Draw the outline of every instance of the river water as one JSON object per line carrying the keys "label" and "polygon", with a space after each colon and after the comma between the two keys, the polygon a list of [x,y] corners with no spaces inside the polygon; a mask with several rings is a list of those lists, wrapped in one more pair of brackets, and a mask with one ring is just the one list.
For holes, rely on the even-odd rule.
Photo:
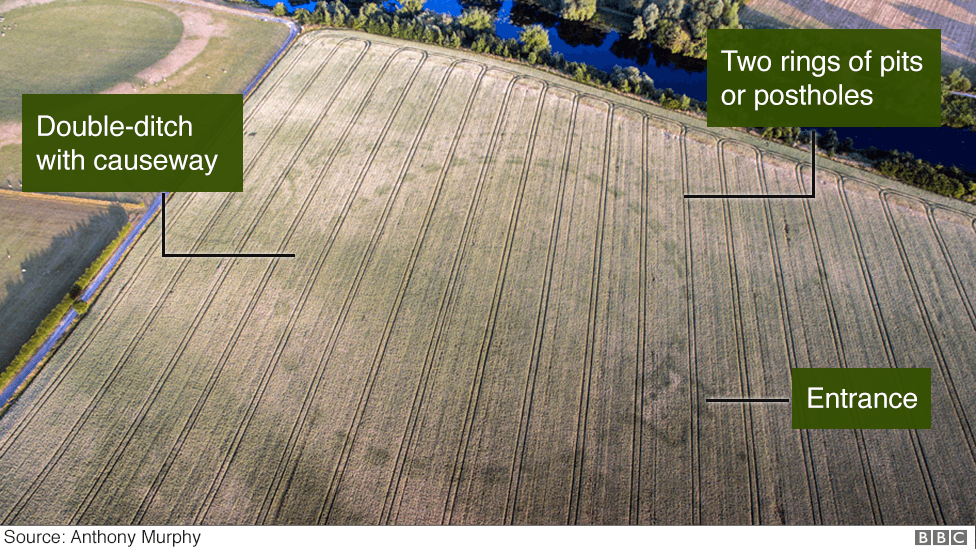
{"label": "river water", "polygon": [[[483,7],[497,13],[496,33],[503,38],[516,38],[524,25],[540,24],[548,30],[553,52],[560,52],[568,61],[583,62],[608,72],[616,65],[637,67],[654,79],[655,86],[661,89],[670,88],[676,92],[704,101],[706,97],[706,62],[673,54],[668,51],[629,39],[615,31],[607,31],[582,23],[562,20],[528,3],[511,0],[498,1],[486,0],[478,2],[451,0],[426,0],[425,9],[457,16],[467,7]],[[840,141],[850,136],[858,149],[873,146],[885,150],[910,151],[918,158],[950,166],[954,165],[976,172],[976,155],[972,154],[976,135],[970,131],[947,128],[836,128]],[[296,0],[291,9],[302,7],[313,11],[316,3],[298,4]],[[277,0],[259,0],[271,7]],[[388,0],[388,4],[396,5],[396,0]]]}

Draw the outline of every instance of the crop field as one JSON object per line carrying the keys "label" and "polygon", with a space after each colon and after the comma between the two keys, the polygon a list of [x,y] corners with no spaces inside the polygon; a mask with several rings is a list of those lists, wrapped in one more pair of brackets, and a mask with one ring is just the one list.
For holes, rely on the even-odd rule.
{"label": "crop field", "polygon": [[751,0],[741,13],[742,22],[749,25],[770,25],[777,27],[850,29],[942,29],[943,72],[947,74],[960,65],[969,71],[976,62],[976,4],[971,0],[877,0],[869,2],[858,0]]}
{"label": "crop field", "polygon": [[0,340],[0,370],[7,366],[22,345],[33,333],[38,324],[69,290],[71,286],[127,222],[128,214],[123,208],[109,203],[6,191],[0,191],[0,305],[0,324],[3,328]]}
{"label": "crop field", "polygon": [[[976,354],[976,209],[824,160],[817,165],[817,199],[683,199],[685,193],[804,193],[813,184],[806,155],[541,72],[461,52],[349,32],[325,31],[303,35],[244,106],[244,194],[176,194],[168,199],[166,246],[169,253],[294,253],[294,258],[162,258],[159,220],[144,234],[95,305],[24,395],[0,420],[0,521],[4,523],[599,524],[846,524],[969,523],[976,514],[975,476]],[[792,430],[789,405],[707,404],[707,397],[787,397],[792,367],[919,367],[932,369],[932,430]]]}

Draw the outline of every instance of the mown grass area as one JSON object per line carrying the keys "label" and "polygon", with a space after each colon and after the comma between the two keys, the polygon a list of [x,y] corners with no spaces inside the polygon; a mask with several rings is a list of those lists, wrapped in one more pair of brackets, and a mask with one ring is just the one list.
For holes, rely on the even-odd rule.
{"label": "mown grass area", "polygon": [[20,190],[22,178],[22,145],[18,143],[0,146],[0,188],[11,190]]}
{"label": "mown grass area", "polygon": [[68,2],[57,2],[11,10],[5,14],[4,26],[9,27],[0,41],[0,120],[16,120],[20,118],[22,106],[21,93],[94,93],[131,79],[142,70],[163,58],[177,45],[183,32],[183,24],[179,17],[164,8],[148,4],[115,0],[79,0]]}
{"label": "mown grass area", "polygon": [[[229,94],[240,93],[278,49],[287,37],[289,32],[288,28],[282,24],[244,17],[200,7],[180,5],[172,8],[178,12],[189,10],[206,12],[211,18],[210,25],[221,29],[209,37],[205,48],[164,83],[160,82],[150,84],[140,93],[175,93],[186,94],[209,93]],[[161,1],[160,6],[173,6],[170,2]]]}

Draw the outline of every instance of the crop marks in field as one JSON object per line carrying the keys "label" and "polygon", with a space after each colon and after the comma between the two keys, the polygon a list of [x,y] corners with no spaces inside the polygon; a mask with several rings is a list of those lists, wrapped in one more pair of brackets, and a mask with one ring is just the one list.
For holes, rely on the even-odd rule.
{"label": "crop marks in field", "polygon": [[[159,225],[151,226],[91,311],[42,375],[0,422],[0,452],[8,472],[0,488],[2,522],[215,523],[916,523],[964,521],[976,508],[973,494],[960,488],[976,471],[976,448],[971,427],[976,381],[967,361],[976,351],[973,271],[976,267],[973,209],[832,165],[818,167],[816,200],[684,200],[684,194],[798,194],[811,187],[806,155],[757,148],[747,135],[712,132],[697,123],[542,73],[458,52],[343,32],[305,34],[245,105],[245,193],[237,195],[181,194],[171,197],[167,221],[167,248],[189,253],[291,251],[295,259],[161,258]],[[932,367],[935,429],[924,431],[793,431],[783,406],[706,405],[705,398],[788,395],[790,367]]]}

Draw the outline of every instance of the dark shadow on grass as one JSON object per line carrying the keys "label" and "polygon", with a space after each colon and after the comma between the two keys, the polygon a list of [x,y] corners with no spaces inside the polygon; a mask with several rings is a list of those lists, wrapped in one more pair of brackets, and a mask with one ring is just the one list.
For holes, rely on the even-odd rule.
{"label": "dark shadow on grass", "polygon": [[[104,249],[117,235],[128,220],[128,215],[122,207],[113,204],[103,212],[93,216],[56,236],[45,249],[32,254],[21,263],[22,275],[19,280],[6,282],[6,296],[0,304],[0,318],[3,326],[0,330],[0,371],[6,367],[42,321],[70,290],[72,286]],[[11,322],[14,318],[19,319],[17,323]],[[71,250],[66,256],[65,250]]]}

